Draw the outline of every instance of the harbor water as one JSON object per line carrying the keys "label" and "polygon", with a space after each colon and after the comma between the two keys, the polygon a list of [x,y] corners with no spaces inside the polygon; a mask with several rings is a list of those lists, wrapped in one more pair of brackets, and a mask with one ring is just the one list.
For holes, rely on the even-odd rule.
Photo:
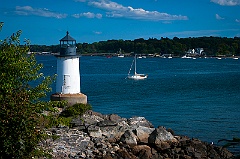
{"label": "harbor water", "polygon": [[[215,58],[204,58],[190,59],[174,58],[170,59],[166,58],[143,58],[137,60],[137,73],[148,73],[148,78],[144,80],[134,80],[126,79],[133,57],[118,58],[118,57],[107,58],[102,56],[81,56],[80,61],[81,87],[81,92],[87,95],[88,101],[92,106],[93,110],[105,114],[117,114],[122,117],[129,118],[135,116],[143,116],[152,123],[155,127],[162,126],[170,128],[178,135],[184,135],[216,144],[219,139],[231,139],[234,137],[240,137],[240,60],[235,60],[231,58],[223,58],[219,60]],[[36,58],[39,63],[43,63],[44,67],[42,70],[45,75],[54,75],[56,72],[56,57],[49,55],[45,56],[37,55]],[[55,84],[52,85],[53,93],[55,92]]]}

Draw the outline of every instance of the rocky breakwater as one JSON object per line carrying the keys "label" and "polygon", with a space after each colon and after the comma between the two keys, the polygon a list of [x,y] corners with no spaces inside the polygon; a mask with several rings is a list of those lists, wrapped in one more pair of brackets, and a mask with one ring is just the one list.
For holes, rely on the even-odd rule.
{"label": "rocky breakwater", "polygon": [[104,115],[93,111],[89,111],[80,118],[72,120],[73,128],[64,127],[52,128],[47,131],[47,133],[58,137],[54,140],[50,139],[44,141],[39,145],[46,150],[50,150],[53,158],[79,158],[96,159],[100,158],[105,159],[189,159],[193,158],[200,159],[204,158],[207,159],[233,158],[235,156],[226,149],[195,139],[184,136],[175,136],[172,130],[168,130],[161,126],[156,128],[148,121],[144,117],[122,118],[116,114]]}

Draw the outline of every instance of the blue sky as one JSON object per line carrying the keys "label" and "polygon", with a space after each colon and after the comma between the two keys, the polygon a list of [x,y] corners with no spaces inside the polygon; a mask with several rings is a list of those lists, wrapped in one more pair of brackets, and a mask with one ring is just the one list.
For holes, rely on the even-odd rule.
{"label": "blue sky", "polygon": [[214,36],[229,37],[240,36],[240,0],[1,0],[0,9],[0,21],[5,23],[0,34],[0,39],[4,39],[19,30],[22,30],[21,38],[30,40],[31,44],[50,45],[54,45],[59,44],[59,40],[66,35],[66,31],[69,31],[71,36],[81,43],[85,42],[90,43],[115,39],[132,40],[139,38],[157,38],[166,37],[170,38],[177,37],[181,38],[188,37]]}

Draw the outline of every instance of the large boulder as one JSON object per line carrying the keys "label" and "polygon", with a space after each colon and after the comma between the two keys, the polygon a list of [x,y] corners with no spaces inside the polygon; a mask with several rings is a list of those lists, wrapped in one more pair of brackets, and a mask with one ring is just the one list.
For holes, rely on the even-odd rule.
{"label": "large boulder", "polygon": [[148,143],[154,145],[160,150],[162,150],[170,148],[170,143],[173,142],[177,142],[177,141],[171,133],[167,131],[164,127],[160,126],[154,130],[149,136],[148,141]]}
{"label": "large boulder", "polygon": [[110,142],[115,142],[119,141],[121,136],[125,133],[126,130],[130,130],[132,128],[124,121],[123,121],[119,123],[115,126],[108,126],[100,127],[101,130],[103,135],[104,136],[109,139]]}
{"label": "large boulder", "polygon": [[102,132],[100,128],[100,127],[93,125],[91,125],[87,127],[87,133],[88,133],[90,137],[102,137]]}
{"label": "large boulder", "polygon": [[132,146],[136,146],[137,144],[137,136],[130,130],[126,130],[124,134],[121,136],[120,141],[125,144]]}
{"label": "large boulder", "polygon": [[154,128],[147,127],[141,126],[140,126],[135,129],[133,131],[137,137],[139,143],[143,143],[147,144],[148,142],[149,135],[156,129]]}
{"label": "large boulder", "polygon": [[121,121],[123,119],[121,117],[115,114],[111,114],[109,115],[108,116],[108,120],[112,121],[117,122]]}
{"label": "large boulder", "polygon": [[145,145],[136,145],[138,146],[134,146],[132,149],[133,154],[139,158],[140,159],[148,159],[152,158],[152,154],[151,149],[149,146]]}
{"label": "large boulder", "polygon": [[128,123],[130,126],[134,126],[139,127],[137,126],[149,127],[154,128],[153,124],[147,120],[146,121],[145,117],[133,117],[128,119]]}
{"label": "large boulder", "polygon": [[149,143],[158,144],[162,141],[170,141],[175,140],[174,136],[163,127],[161,126],[157,127],[159,128],[155,128],[155,130],[150,134],[149,138],[148,142],[149,140]]}

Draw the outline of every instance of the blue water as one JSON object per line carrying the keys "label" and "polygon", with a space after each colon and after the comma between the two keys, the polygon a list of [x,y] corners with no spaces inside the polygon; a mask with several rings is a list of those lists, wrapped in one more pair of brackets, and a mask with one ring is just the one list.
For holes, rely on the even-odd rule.
{"label": "blue water", "polygon": [[[240,137],[240,60],[226,59],[219,60],[211,58],[205,59],[187,59],[175,58],[171,59],[155,58],[138,59],[137,64],[139,73],[144,73],[148,74],[148,79],[138,81],[125,79],[133,59],[132,57],[121,58],[113,57],[114,58],[84,56],[80,58],[81,78],[81,92],[88,96],[88,101],[92,106],[94,111],[104,114],[108,114],[115,113],[122,117],[144,116],[148,120],[156,127],[161,126],[172,129],[177,134],[197,138],[204,141],[217,143],[218,139],[231,139],[234,137]],[[43,73],[47,75],[53,75],[56,71],[56,58],[53,56],[37,56],[37,60],[44,65]],[[52,89],[55,90],[55,84]]]}

